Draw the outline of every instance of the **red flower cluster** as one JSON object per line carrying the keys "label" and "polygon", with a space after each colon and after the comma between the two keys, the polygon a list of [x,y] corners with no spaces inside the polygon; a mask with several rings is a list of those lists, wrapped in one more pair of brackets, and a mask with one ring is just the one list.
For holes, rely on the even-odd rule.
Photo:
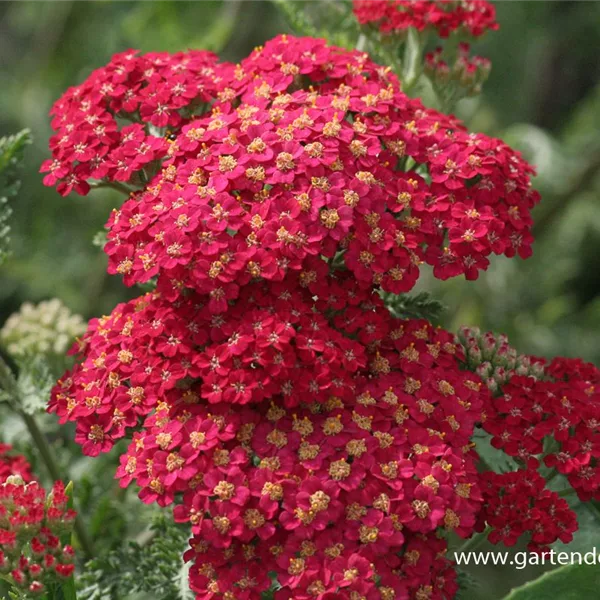
{"label": "red flower cluster", "polygon": [[[466,356],[452,335],[423,321],[395,319],[376,291],[402,292],[414,287],[422,261],[431,264],[437,277],[477,276],[492,254],[530,254],[530,210],[539,198],[530,188],[531,167],[502,142],[467,132],[457,120],[425,108],[401,92],[396,78],[361,54],[327,46],[322,40],[281,36],[258,49],[236,67],[218,64],[208,54],[121,56],[58,102],[56,111],[62,133],[83,129],[86,143],[106,157],[106,171],[90,172],[91,158],[70,160],[80,138],[54,146],[55,158],[70,165],[60,188],[66,193],[73,180],[123,181],[137,190],[109,220],[109,271],[121,274],[129,285],[157,278],[157,290],[119,306],[109,316],[94,320],[76,348],[79,363],[55,387],[49,409],[77,425],[76,438],[88,456],[107,451],[121,438],[132,439],[116,474],[124,487],[135,481],[143,501],[175,506],[176,519],[192,524],[191,583],[198,599],[238,597],[253,600],[271,588],[278,600],[382,598],[440,600],[454,596],[457,584],[440,535],[449,530],[468,538],[481,523],[484,498],[472,443],[473,430],[485,416],[488,431],[520,419],[506,397],[492,399],[478,376],[463,368],[475,361],[486,378],[481,362],[506,355],[506,367],[518,372],[507,385],[555,385],[571,400],[559,412],[560,397],[541,393],[555,419],[525,407],[528,392],[519,406],[534,425],[537,445],[547,433],[562,431],[564,415],[572,419],[563,444],[575,428],[593,430],[582,402],[590,396],[584,367],[577,376],[557,362],[546,369],[556,382],[529,380],[516,359],[495,342],[468,342]],[[537,531],[546,522],[537,510],[564,511],[557,497],[540,490],[522,531],[534,531],[536,545],[568,534],[573,524],[566,517],[548,533]],[[132,147],[123,129],[105,139],[95,128],[82,125],[100,114],[106,124],[133,117],[140,136]],[[507,507],[514,489],[521,489],[521,474],[499,480],[486,475],[487,490],[501,490]],[[592,433],[587,458],[573,448],[573,463],[596,467]],[[493,527],[509,510],[488,500]],[[525,456],[517,443],[515,452],[534,468],[536,445]],[[167,125],[172,130],[165,141],[156,134]],[[503,430],[493,438],[506,443]]]}
{"label": "red flower cluster", "polygon": [[499,29],[495,17],[495,8],[491,2],[484,0],[353,0],[354,13],[360,24],[374,24],[381,32],[386,34],[404,31],[409,28],[415,28],[419,31],[430,29],[435,30],[440,37],[447,38],[452,32],[457,32],[475,37],[483,35],[486,31]]}
{"label": "red flower cluster", "polygon": [[[90,180],[98,180],[124,182],[136,177],[139,182],[144,182],[145,174],[142,170],[166,155],[168,147],[163,134],[165,127],[178,127],[197,112],[202,112],[217,95],[220,88],[219,79],[227,67],[221,63],[216,71],[216,56],[203,50],[176,54],[154,53],[140,56],[133,50],[114,56],[109,65],[95,71],[82,85],[71,88],[57,101],[52,110],[52,126],[56,133],[50,140],[52,159],[44,162],[41,170],[49,174],[43,179],[46,185],[55,185],[63,196],[74,190],[82,195],[88,193]],[[130,125],[121,126],[124,121]]]}
{"label": "red flower cluster", "polygon": [[433,599],[447,597],[455,584],[435,532],[445,528],[466,537],[472,533],[481,504],[475,456],[469,442],[487,391],[473,374],[459,370],[461,354],[451,335],[424,322],[393,319],[378,297],[360,288],[348,273],[333,278],[304,271],[284,284],[248,284],[230,311],[215,317],[205,310],[206,297],[193,295],[171,302],[154,293],[117,308],[110,317],[94,321],[78,349],[84,354],[74,372],[55,389],[51,407],[64,420],[77,421],[77,438],[88,455],[108,450],[116,439],[137,428],[117,474],[124,486],[135,479],[144,502],[176,503],[176,519],[191,522],[195,537],[187,557],[195,561],[190,578],[199,599],[244,588],[251,600],[272,586],[266,572],[275,572],[282,587],[277,598],[302,598],[331,592],[368,595],[379,589],[382,598],[412,598],[420,589],[431,585]]}
{"label": "red flower cluster", "polygon": [[36,597],[45,592],[48,586],[59,577],[69,577],[74,571],[74,553],[72,547],[63,544],[60,539],[69,533],[76,513],[67,507],[67,498],[63,484],[59,482],[55,483],[49,496],[37,482],[25,483],[20,476],[10,476],[6,482],[0,485],[0,572],[10,577],[11,582],[27,597]]}
{"label": "red flower cluster", "polygon": [[0,483],[5,482],[9,476],[14,475],[18,476],[25,482],[29,482],[32,480],[31,467],[25,456],[13,452],[11,445],[0,443]]}
{"label": "red flower cluster", "polygon": [[[473,280],[489,263],[490,253],[527,257],[531,254],[530,211],[540,196],[530,188],[531,167],[501,141],[469,133],[455,119],[426,109],[400,92],[395,78],[355,52],[346,52],[312,39],[277,38],[245,60],[223,95],[231,101],[214,108],[211,114],[185,125],[172,143],[161,173],[113,214],[109,222],[109,272],[123,274],[127,284],[143,282],[159,274],[159,290],[172,300],[186,287],[212,296],[211,311],[222,311],[250,279],[283,280],[287,272],[302,269],[308,258],[321,255],[331,261],[341,252],[344,263],[360,281],[396,293],[412,289],[419,275],[419,265],[424,261],[434,266],[434,275],[443,279],[462,274]],[[404,170],[409,162],[419,167]]]}
{"label": "red flower cluster", "polygon": [[511,456],[516,457],[530,468],[537,468],[540,462],[538,457],[543,454],[545,466],[554,468],[567,479],[581,500],[600,499],[600,448],[598,441],[600,430],[600,372],[597,368],[578,359],[562,359],[555,359],[545,366],[541,380],[530,376],[514,376],[502,388],[501,394],[492,400],[482,427],[493,436],[491,443]]}
{"label": "red flower cluster", "polygon": [[480,520],[493,529],[488,536],[489,541],[495,544],[501,542],[507,546],[513,546],[521,536],[527,534],[531,537],[527,547],[534,551],[546,551],[550,544],[558,540],[567,543],[573,539],[573,532],[577,530],[577,518],[565,499],[559,497],[557,493],[547,489],[545,480],[536,470],[523,470],[501,474],[487,472],[482,475],[482,488],[485,501]]}

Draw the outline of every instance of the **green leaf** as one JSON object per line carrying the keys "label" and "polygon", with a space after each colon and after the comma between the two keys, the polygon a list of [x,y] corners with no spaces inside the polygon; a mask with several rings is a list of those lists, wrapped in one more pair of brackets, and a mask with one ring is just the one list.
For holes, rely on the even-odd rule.
{"label": "green leaf", "polygon": [[44,358],[39,356],[28,359],[19,361],[20,370],[17,382],[17,386],[19,391],[20,407],[26,414],[33,415],[39,413],[44,412],[53,386],[55,382],[55,378]]}
{"label": "green leaf", "polygon": [[295,0],[272,0],[284,16],[294,33],[312,37],[323,38],[336,45],[348,48],[355,48],[360,35],[358,24],[353,14],[351,3],[346,1],[314,2],[299,2]]}
{"label": "green leaf", "polygon": [[435,299],[427,292],[421,292],[415,295],[403,294],[394,294],[383,292],[381,295],[387,307],[394,316],[398,318],[425,319],[431,322],[437,321],[445,309],[444,305]]}
{"label": "green leaf", "polygon": [[193,600],[194,594],[190,591],[188,581],[188,567],[182,564],[182,553],[187,544],[189,531],[173,523],[169,514],[159,513],[155,518],[149,533],[150,540],[145,545],[135,542],[130,542],[115,550],[103,553],[86,564],[83,572],[77,579],[79,600],[124,600],[131,597],[150,598],[154,600]]}
{"label": "green leaf", "polygon": [[470,573],[457,568],[457,581],[459,588],[455,597],[454,600],[470,600],[472,597],[472,592],[481,588],[480,584]]}
{"label": "green leaf", "polygon": [[149,280],[149,281],[137,284],[137,287],[140,289],[145,293],[154,291],[156,288],[157,282],[157,278],[153,278]]}
{"label": "green leaf", "polygon": [[194,592],[190,589],[189,580],[189,572],[191,563],[183,563],[179,571],[178,578],[178,600],[194,600],[195,596]]}
{"label": "green leaf", "polygon": [[492,436],[483,432],[479,432],[473,439],[475,443],[475,449],[480,457],[481,461],[485,466],[487,470],[491,470],[497,473],[503,473],[516,471],[519,467],[518,463],[511,457],[501,450],[493,447],[490,442]]}
{"label": "green leaf", "polygon": [[308,18],[304,10],[304,7],[299,6],[299,4],[289,0],[273,0],[273,3],[277,6],[284,16],[295,33],[314,37],[318,37],[318,31]]}
{"label": "green leaf", "polygon": [[4,262],[10,253],[9,248],[10,240],[9,235],[11,229],[7,222],[13,211],[8,204],[8,199],[16,195],[20,186],[19,172],[23,159],[25,147],[31,143],[30,131],[26,129],[14,135],[0,138],[0,265]]}
{"label": "green leaf", "polygon": [[73,575],[69,579],[61,584],[61,590],[62,598],[59,600],[77,600],[77,595]]}
{"label": "green leaf", "polygon": [[28,129],[24,129],[16,134],[0,138],[0,183],[2,192],[9,195],[14,195],[18,191],[13,187],[18,184],[11,171],[21,162],[24,150],[27,145],[31,144],[31,134]]}
{"label": "green leaf", "polygon": [[77,600],[74,578],[70,577],[69,579],[61,581],[57,581],[50,584],[49,585],[46,592],[41,598],[41,600]]}
{"label": "green leaf", "polygon": [[544,574],[537,579],[511,591],[503,600],[580,600],[598,598],[598,591],[600,587],[600,570],[597,564],[591,565],[584,565],[574,564],[564,566]]}

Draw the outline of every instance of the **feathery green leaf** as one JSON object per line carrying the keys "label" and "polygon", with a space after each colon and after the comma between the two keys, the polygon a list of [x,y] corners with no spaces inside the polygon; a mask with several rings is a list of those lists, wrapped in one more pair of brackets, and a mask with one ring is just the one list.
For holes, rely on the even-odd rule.
{"label": "feathery green leaf", "polygon": [[19,174],[26,146],[31,143],[30,131],[26,129],[14,135],[0,138],[0,265],[4,262],[10,253],[10,228],[8,221],[12,213],[8,200],[17,194],[20,186]]}

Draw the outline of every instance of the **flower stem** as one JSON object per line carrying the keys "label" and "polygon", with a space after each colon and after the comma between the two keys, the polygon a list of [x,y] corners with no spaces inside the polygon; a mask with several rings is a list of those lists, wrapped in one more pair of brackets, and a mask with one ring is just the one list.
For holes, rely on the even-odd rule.
{"label": "flower stem", "polygon": [[108,188],[113,189],[122,193],[128,197],[130,196],[131,192],[136,191],[119,182],[113,181],[114,182],[102,181],[100,182],[91,184],[90,187],[94,189]]}
{"label": "flower stem", "polygon": [[[0,385],[10,396],[11,400],[10,405],[22,418],[52,480],[56,481],[63,479],[54,453],[45,435],[40,429],[34,416],[26,413],[20,409],[19,392],[17,382],[12,370],[4,359],[0,355]],[[74,528],[81,547],[86,557],[90,559],[93,555],[93,547],[91,539],[88,534],[79,515],[77,515],[74,524]]]}
{"label": "flower stem", "polygon": [[[56,481],[62,478],[54,453],[46,437],[39,427],[34,417],[21,411],[20,413],[39,453],[52,479]],[[78,539],[85,555],[90,559],[93,555],[93,547],[92,542],[87,532],[79,515],[74,520],[74,528]]]}
{"label": "flower stem", "polygon": [[361,33],[356,44],[356,50],[362,52],[366,51],[367,39],[364,33]]}

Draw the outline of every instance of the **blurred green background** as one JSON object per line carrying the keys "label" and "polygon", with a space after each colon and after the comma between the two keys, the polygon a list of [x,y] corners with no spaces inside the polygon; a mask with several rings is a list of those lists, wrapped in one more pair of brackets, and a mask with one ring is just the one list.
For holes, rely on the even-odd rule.
{"label": "blurred green background", "polygon": [[[600,2],[543,2],[509,1],[496,3],[501,28],[475,44],[475,52],[492,59],[493,71],[480,99],[463,101],[457,111],[472,128],[502,138],[519,149],[539,168],[536,184],[544,199],[534,213],[536,242],[534,256],[526,261],[494,257],[491,268],[474,283],[458,279],[440,283],[426,273],[419,282],[418,290],[429,290],[448,306],[441,323],[454,330],[464,323],[507,333],[519,351],[545,355],[581,356],[600,365],[600,53]],[[109,312],[116,303],[140,292],[125,288],[118,278],[105,275],[106,257],[91,242],[121,198],[109,191],[96,191],[92,196],[63,198],[42,184],[38,166],[48,156],[49,108],[65,89],[82,81],[91,70],[106,63],[113,53],[136,47],[143,51],[206,48],[219,52],[225,59],[236,61],[273,35],[291,30],[275,6],[267,1],[65,2],[0,2],[0,137],[27,127],[33,131],[34,145],[28,149],[21,192],[13,203],[13,258],[0,269],[0,324],[25,301],[37,301],[56,296],[87,318]],[[481,584],[465,600],[492,599],[519,582],[535,577],[535,569],[520,571],[478,567],[472,574]],[[576,549],[588,550],[600,541],[589,537],[584,514]],[[111,513],[110,522],[120,531],[126,526]],[[106,522],[105,516],[98,521],[99,535]],[[102,464],[92,475],[101,479]],[[307,3],[308,10],[315,10],[315,1]],[[4,424],[16,434],[16,425]],[[83,470],[91,466],[82,459]]]}
{"label": "blurred green background", "polygon": [[[492,59],[493,71],[481,98],[463,101],[458,110],[472,128],[500,137],[524,151],[540,172],[535,184],[543,193],[543,203],[535,210],[537,243],[534,257],[526,261],[495,258],[489,271],[474,283],[459,279],[440,283],[425,275],[418,288],[432,290],[448,307],[442,323],[453,329],[464,323],[507,332],[520,351],[549,355],[581,356],[600,364],[600,198],[600,2],[532,2],[508,1],[496,3],[500,28],[475,45],[475,51]],[[86,317],[108,312],[117,302],[138,292],[124,288],[119,279],[105,275],[105,257],[91,242],[120,198],[107,190],[88,197],[62,197],[42,185],[38,166],[48,155],[46,144],[50,133],[48,112],[52,102],[69,86],[81,82],[92,69],[105,64],[113,53],[132,47],[147,51],[201,47],[219,51],[225,59],[239,60],[256,45],[289,28],[275,6],[267,1],[191,2],[18,2],[0,2],[0,136],[29,126],[34,134],[34,145],[28,151],[22,192],[13,203],[13,244],[15,255],[0,272],[0,323],[25,300],[38,301],[55,295]]]}

